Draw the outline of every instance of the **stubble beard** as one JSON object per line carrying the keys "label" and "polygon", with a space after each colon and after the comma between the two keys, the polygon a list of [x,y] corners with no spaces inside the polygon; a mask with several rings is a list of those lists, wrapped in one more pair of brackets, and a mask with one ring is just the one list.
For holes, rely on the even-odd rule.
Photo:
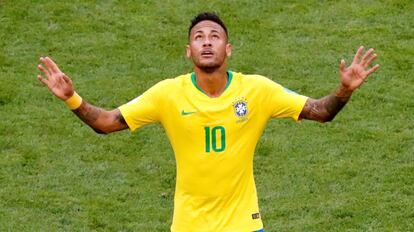
{"label": "stubble beard", "polygon": [[225,61],[225,58],[224,58],[220,61],[216,60],[206,63],[202,63],[197,59],[193,59],[193,62],[195,66],[201,70],[206,73],[212,73],[221,68]]}

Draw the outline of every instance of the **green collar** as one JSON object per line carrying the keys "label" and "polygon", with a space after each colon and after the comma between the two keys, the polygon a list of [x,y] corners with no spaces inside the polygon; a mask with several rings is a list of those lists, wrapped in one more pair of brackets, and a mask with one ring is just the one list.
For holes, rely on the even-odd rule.
{"label": "green collar", "polygon": [[[191,74],[191,78],[192,82],[196,88],[204,94],[208,96],[197,84],[196,81],[196,77],[195,72],[192,72]],[[232,80],[233,76],[233,75],[232,71],[227,71],[227,74],[228,80],[224,90],[223,89],[223,94],[224,92],[229,86]]]}

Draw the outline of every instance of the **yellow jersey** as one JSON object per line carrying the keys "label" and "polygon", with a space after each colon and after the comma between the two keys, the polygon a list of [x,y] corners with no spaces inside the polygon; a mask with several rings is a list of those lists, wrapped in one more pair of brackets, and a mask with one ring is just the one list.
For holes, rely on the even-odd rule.
{"label": "yellow jersey", "polygon": [[262,76],[256,75],[249,75],[228,71],[228,80],[226,88],[220,97],[212,98],[208,97],[196,84],[196,78],[194,73],[179,76],[173,79],[167,79],[160,82],[149,89],[140,96],[119,108],[131,131],[149,123],[160,122],[164,128],[174,151],[176,162],[176,188],[174,200],[174,212],[171,232],[251,232],[263,228],[259,210],[256,189],[253,174],[253,157],[256,145],[269,118],[292,118],[297,121],[307,98],[287,90],[280,85]]}

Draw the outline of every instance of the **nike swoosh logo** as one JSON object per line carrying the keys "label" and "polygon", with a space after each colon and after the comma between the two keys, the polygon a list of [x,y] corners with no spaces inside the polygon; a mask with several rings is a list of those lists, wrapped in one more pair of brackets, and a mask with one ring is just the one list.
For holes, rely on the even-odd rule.
{"label": "nike swoosh logo", "polygon": [[182,109],[181,115],[184,116],[193,114],[197,112],[198,111],[193,111],[187,112],[183,110]]}

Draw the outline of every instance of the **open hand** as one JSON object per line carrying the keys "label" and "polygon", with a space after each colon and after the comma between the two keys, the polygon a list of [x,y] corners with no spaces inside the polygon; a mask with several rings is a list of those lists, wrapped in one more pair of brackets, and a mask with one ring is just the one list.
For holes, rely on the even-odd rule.
{"label": "open hand", "polygon": [[37,76],[39,80],[46,86],[47,86],[52,93],[57,97],[64,101],[71,97],[75,93],[73,88],[71,79],[60,70],[53,60],[48,57],[41,57],[40,60],[42,64],[38,64],[38,69],[43,72],[44,76],[40,75]]}
{"label": "open hand", "polygon": [[379,68],[378,64],[369,69],[371,63],[378,57],[374,53],[374,49],[372,48],[367,51],[361,59],[361,56],[364,50],[364,46],[361,46],[356,53],[352,63],[349,67],[346,67],[345,60],[342,59],[339,67],[340,71],[341,84],[343,88],[349,91],[352,91],[361,86],[368,76],[375,72]]}

